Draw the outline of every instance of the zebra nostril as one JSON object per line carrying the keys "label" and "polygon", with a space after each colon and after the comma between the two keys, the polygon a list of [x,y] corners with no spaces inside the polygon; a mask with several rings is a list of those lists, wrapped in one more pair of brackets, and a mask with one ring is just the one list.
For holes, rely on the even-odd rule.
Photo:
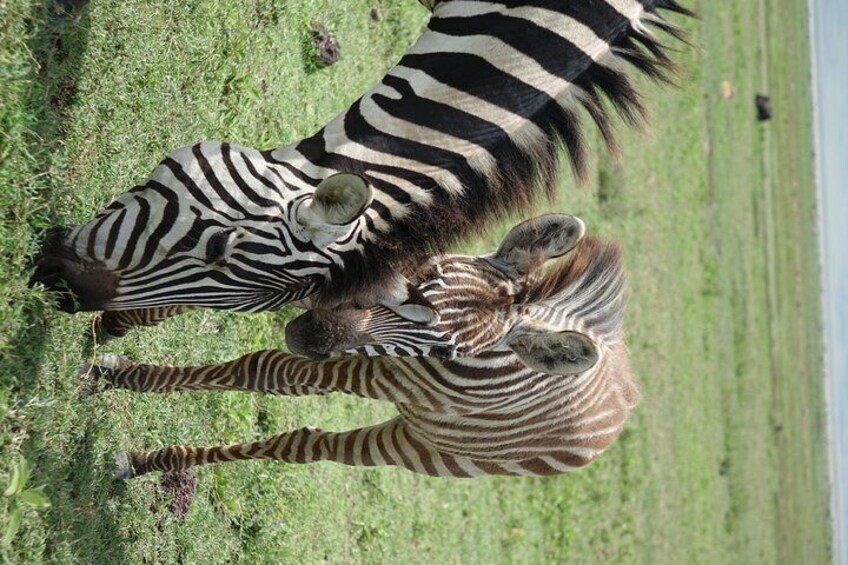
{"label": "zebra nostril", "polygon": [[56,294],[57,308],[67,313],[74,313],[81,311],[101,310],[115,294],[118,281],[117,275],[90,261],[84,262],[75,257],[67,247],[58,247],[41,253],[34,261],[35,267],[28,282],[30,289],[40,284],[48,291]]}
{"label": "zebra nostril", "polygon": [[79,300],[75,294],[69,291],[58,292],[57,308],[61,311],[70,314],[77,313],[80,309]]}
{"label": "zebra nostril", "polygon": [[38,254],[31,258],[29,266],[34,269],[28,283],[31,288],[36,284],[41,283],[49,290],[61,290],[65,287],[55,288],[63,282],[66,269],[66,262],[75,256],[65,241],[70,228],[58,227],[49,230],[43,238]]}

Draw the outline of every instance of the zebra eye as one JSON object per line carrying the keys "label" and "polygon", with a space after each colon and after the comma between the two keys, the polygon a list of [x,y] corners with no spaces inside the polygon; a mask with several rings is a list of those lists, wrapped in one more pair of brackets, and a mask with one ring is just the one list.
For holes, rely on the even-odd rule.
{"label": "zebra eye", "polygon": [[227,244],[231,234],[235,230],[229,229],[214,233],[207,242],[206,249],[206,258],[209,263],[216,263],[223,260],[227,248]]}

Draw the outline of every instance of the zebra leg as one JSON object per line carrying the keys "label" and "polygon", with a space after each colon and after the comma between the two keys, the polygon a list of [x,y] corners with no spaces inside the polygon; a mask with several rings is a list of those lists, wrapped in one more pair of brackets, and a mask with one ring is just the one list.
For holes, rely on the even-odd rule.
{"label": "zebra leg", "polygon": [[[213,447],[173,446],[154,451],[121,453],[118,457],[116,477],[124,480],[155,471],[167,472],[184,470],[194,466],[245,460],[271,460],[298,464],[331,461],[357,467],[398,466],[421,474],[450,477],[470,477],[496,473],[499,469],[485,463],[476,464],[469,459],[444,454],[410,434],[401,416],[378,425],[339,433],[307,428],[286,432],[262,441]],[[499,474],[514,474],[501,469]]]}
{"label": "zebra leg", "polygon": [[118,456],[116,477],[127,479],[154,471],[166,472],[184,470],[193,466],[244,460],[273,460],[290,463],[307,463],[328,460],[351,464],[372,465],[381,464],[367,458],[363,460],[361,453],[354,453],[354,447],[359,436],[367,436],[373,429],[367,428],[339,433],[328,432],[313,428],[302,428],[277,435],[265,440],[248,443],[211,447],[173,446],[154,451],[125,453]]}
{"label": "zebra leg", "polygon": [[112,338],[122,337],[127,334],[130,329],[141,326],[149,327],[157,325],[167,319],[192,309],[190,306],[165,306],[156,308],[104,311],[95,322],[95,334],[102,342]]}
{"label": "zebra leg", "polygon": [[80,369],[81,375],[91,375],[101,383],[103,389],[124,389],[139,392],[161,392],[221,390],[247,391],[296,396],[341,392],[373,399],[400,402],[409,400],[394,388],[374,386],[377,381],[387,376],[388,372],[376,368],[378,364],[373,358],[355,357],[325,361],[315,361],[276,350],[266,350],[249,354],[229,362],[195,367],[138,364],[111,354],[102,355],[95,365],[83,365]]}
{"label": "zebra leg", "polygon": [[118,456],[116,477],[125,480],[155,471],[168,472],[185,470],[193,466],[244,460],[270,460],[298,464],[329,461],[357,467],[396,466],[421,474],[442,477],[470,478],[489,475],[542,476],[557,474],[570,470],[550,457],[545,457],[513,462],[484,461],[441,452],[409,431],[408,427],[400,416],[381,424],[339,433],[307,428],[286,432],[265,440],[255,442],[211,447],[172,446],[152,451],[123,453]]}

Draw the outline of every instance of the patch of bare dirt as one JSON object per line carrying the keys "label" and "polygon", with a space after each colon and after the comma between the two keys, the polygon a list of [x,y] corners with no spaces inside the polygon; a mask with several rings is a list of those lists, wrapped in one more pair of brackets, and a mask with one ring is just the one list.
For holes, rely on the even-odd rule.
{"label": "patch of bare dirt", "polygon": [[334,64],[340,60],[341,56],[341,47],[339,43],[326,29],[323,25],[315,23],[312,26],[312,40],[315,51],[314,54],[315,61],[324,66],[329,66]]}
{"label": "patch of bare dirt", "polygon": [[196,493],[197,483],[197,478],[194,472],[190,469],[186,470],[163,473],[160,485],[161,493],[165,496],[172,499],[167,506],[167,510],[177,518],[181,520],[185,519],[188,513]]}

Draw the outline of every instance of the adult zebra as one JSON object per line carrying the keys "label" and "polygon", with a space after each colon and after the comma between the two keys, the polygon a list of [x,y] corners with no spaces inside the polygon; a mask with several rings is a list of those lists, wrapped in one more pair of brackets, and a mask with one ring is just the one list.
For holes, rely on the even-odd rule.
{"label": "adult zebra", "polygon": [[679,36],[678,31],[658,14],[663,10],[691,14],[672,0],[421,0],[434,13],[424,34],[381,82],[312,137],[267,152],[216,142],[204,142],[178,150],[164,159],[145,183],[124,194],[87,224],[47,235],[31,281],[62,292],[58,304],[63,311],[105,310],[106,333],[121,334],[134,324],[153,323],[193,306],[246,311],[269,310],[311,296],[315,305],[382,303],[407,319],[433,323],[439,318],[431,306],[413,292],[402,274],[458,239],[483,228],[492,217],[526,208],[538,195],[555,193],[558,147],[563,144],[578,177],[586,173],[579,114],[583,108],[614,150],[610,107],[632,123],[640,120],[644,110],[627,76],[627,65],[652,78],[662,78],[674,67],[649,27]]}
{"label": "adult zebra", "polygon": [[424,266],[417,275],[418,289],[438,308],[443,317],[433,329],[408,321],[380,305],[364,310],[309,311],[287,329],[292,349],[322,355],[350,347],[375,357],[352,355],[317,361],[279,351],[261,351],[221,365],[182,368],[136,364],[107,354],[96,367],[83,367],[105,381],[107,387],[147,392],[202,390],[244,390],[287,395],[323,394],[336,391],[395,403],[400,415],[380,425],[340,433],[304,428],[253,443],[209,448],[174,446],[151,452],[135,452],[119,459],[121,477],[127,478],[153,471],[174,471],[197,465],[247,459],[271,459],[298,464],[326,460],[357,466],[393,465],[436,476],[471,477],[482,475],[550,475],[580,468],[594,460],[616,440],[640,396],[632,380],[621,324],[627,296],[619,248],[589,237],[545,272],[541,265],[570,251],[583,235],[582,222],[569,216],[549,214],[514,227],[495,254],[481,257],[441,256]]}

